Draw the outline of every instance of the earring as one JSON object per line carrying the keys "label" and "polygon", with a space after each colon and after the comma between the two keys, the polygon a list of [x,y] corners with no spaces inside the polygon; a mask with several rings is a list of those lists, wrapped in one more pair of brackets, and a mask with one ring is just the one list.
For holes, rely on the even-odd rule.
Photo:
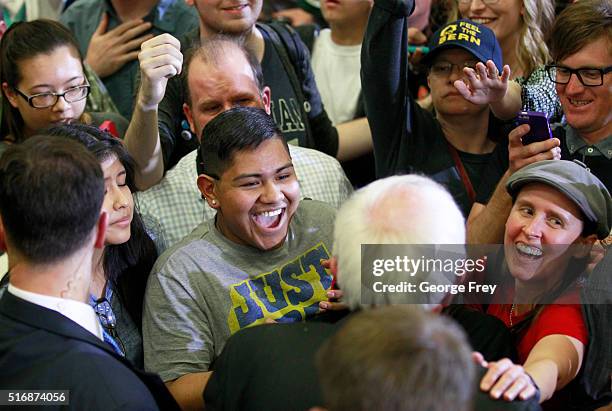
{"label": "earring", "polygon": [[214,207],[217,203],[216,200],[212,199],[211,202],[211,203]]}

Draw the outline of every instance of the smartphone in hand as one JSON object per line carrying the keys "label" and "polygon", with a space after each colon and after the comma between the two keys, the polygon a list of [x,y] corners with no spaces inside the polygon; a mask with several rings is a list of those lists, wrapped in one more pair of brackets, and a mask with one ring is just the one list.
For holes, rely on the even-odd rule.
{"label": "smartphone in hand", "polygon": [[524,136],[521,139],[523,145],[527,145],[534,142],[543,141],[552,138],[552,134],[546,114],[541,112],[527,111],[521,111],[517,116],[517,121],[516,119],[517,126],[524,124],[528,124],[530,127],[530,131]]}

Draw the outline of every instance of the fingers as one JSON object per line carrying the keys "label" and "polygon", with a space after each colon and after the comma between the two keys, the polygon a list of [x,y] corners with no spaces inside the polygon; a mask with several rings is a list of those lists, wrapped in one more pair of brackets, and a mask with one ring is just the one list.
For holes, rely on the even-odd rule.
{"label": "fingers", "polygon": [[121,47],[123,52],[128,52],[134,50],[140,51],[142,44],[146,41],[151,39],[155,36],[151,34],[147,34],[145,35],[137,38],[127,42]]}
{"label": "fingers", "polygon": [[[140,62],[141,70],[154,69],[166,65],[172,66],[175,75],[181,72],[183,60],[183,56],[180,50],[180,42],[175,38],[168,34],[163,34],[143,43],[141,47],[141,51],[138,55]],[[172,70],[166,72],[171,74]]]}
{"label": "fingers", "polygon": [[528,377],[520,370],[515,373],[515,377],[508,386],[503,393],[504,400],[511,401],[513,400],[521,393],[531,385]]}
{"label": "fingers", "polygon": [[472,359],[474,363],[483,367],[487,367],[487,363],[484,358],[484,356],[479,352],[476,351],[472,352]]}
{"label": "fingers", "polygon": [[[120,24],[106,33],[117,37],[121,37],[127,40],[136,36],[151,28],[151,23],[140,19],[136,20],[131,20]],[[129,34],[130,30],[135,30],[130,33]]]}
{"label": "fingers", "polygon": [[504,372],[513,365],[512,361],[507,358],[505,358],[499,361],[489,363],[489,368],[487,372],[481,381],[480,386],[481,390],[485,391],[489,391]]}
{"label": "fingers", "polygon": [[453,84],[456,89],[464,98],[468,100],[471,96],[471,91],[467,84],[462,80],[455,80]]}
{"label": "fingers", "polygon": [[511,74],[511,70],[509,65],[504,65],[503,69],[502,70],[501,80],[503,83],[507,83],[509,81]]}
{"label": "fingers", "polygon": [[521,138],[525,135],[530,131],[530,126],[527,124],[523,124],[513,129],[509,134],[509,148],[522,146]]}
{"label": "fingers", "polygon": [[490,363],[488,371],[481,381],[480,387],[484,392],[489,391],[492,398],[497,399],[503,396],[504,399],[510,401],[518,397],[522,399],[527,399],[536,394],[536,389],[531,379],[525,371],[522,366],[514,364],[509,359],[505,358],[497,362]]}
{"label": "fingers", "polygon": [[[126,42],[139,36],[149,30],[153,25],[149,22],[142,22],[135,26],[131,27],[120,34],[120,37],[123,42]],[[125,24],[130,23],[126,22]],[[116,27],[119,28],[120,26]]]}
{"label": "fingers", "polygon": [[108,25],[108,13],[104,12],[101,17],[100,23],[99,24],[94,32],[93,36],[97,35],[101,35],[105,33],[107,29]]}

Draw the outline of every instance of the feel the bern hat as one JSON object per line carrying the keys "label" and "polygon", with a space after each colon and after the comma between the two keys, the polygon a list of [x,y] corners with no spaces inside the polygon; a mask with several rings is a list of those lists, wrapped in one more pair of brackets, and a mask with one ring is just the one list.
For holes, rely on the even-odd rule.
{"label": "feel the bern hat", "polygon": [[534,163],[524,167],[510,176],[506,185],[507,190],[513,198],[517,196],[522,187],[529,183],[538,182],[552,186],[564,194],[578,206],[588,220],[596,229],[596,233],[599,239],[606,238],[610,233],[612,225],[612,199],[608,190],[602,182],[586,168],[584,164],[576,160],[572,161],[562,160],[547,160]]}
{"label": "feel the bern hat", "polygon": [[479,60],[484,63],[488,60],[492,60],[500,72],[503,67],[503,60],[500,46],[493,31],[487,27],[473,22],[467,19],[461,19],[447,24],[434,33],[429,44],[430,51],[424,58],[424,64],[431,65],[436,55],[441,51],[446,49],[459,47],[469,52]]}

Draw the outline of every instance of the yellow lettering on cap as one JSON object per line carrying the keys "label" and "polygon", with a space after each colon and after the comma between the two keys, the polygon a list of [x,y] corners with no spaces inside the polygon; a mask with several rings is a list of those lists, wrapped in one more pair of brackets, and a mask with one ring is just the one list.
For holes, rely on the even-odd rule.
{"label": "yellow lettering on cap", "polygon": [[458,36],[458,40],[470,41],[470,36],[468,36],[468,35],[464,33],[460,33]]}
{"label": "yellow lettering on cap", "polygon": [[480,46],[480,42],[481,42],[480,38],[475,37],[471,37],[470,40],[470,42],[477,44],[479,46]]}
{"label": "yellow lettering on cap", "polygon": [[457,25],[453,24],[452,24],[450,25],[449,25],[443,29],[440,35],[440,37],[443,37],[450,33],[454,33],[457,29]]}

